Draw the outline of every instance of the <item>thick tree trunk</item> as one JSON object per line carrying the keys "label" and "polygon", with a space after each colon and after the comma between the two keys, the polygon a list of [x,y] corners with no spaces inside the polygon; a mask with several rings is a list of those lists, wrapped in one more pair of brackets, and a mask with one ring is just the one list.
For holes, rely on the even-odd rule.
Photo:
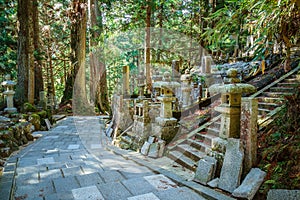
{"label": "thick tree trunk", "polygon": [[[71,63],[71,69],[68,75],[67,74],[67,79],[65,88],[62,99],[62,104],[70,100],[76,96],[76,99],[73,99],[73,107],[76,100],[77,108],[81,107],[81,102],[82,104],[82,109],[84,109],[84,104],[87,103],[85,84],[85,67],[86,45],[86,37],[87,17],[86,0],[80,0],[78,1],[74,0],[72,3],[72,9],[70,18],[72,23],[71,30],[71,53],[70,57]],[[76,84],[74,83],[76,78]]]}
{"label": "thick tree trunk", "polygon": [[36,97],[34,98],[39,100],[39,93],[44,90],[44,83],[42,73],[42,65],[43,65],[41,57],[40,43],[40,39],[39,34],[40,34],[39,27],[38,5],[38,4],[37,0],[33,0],[33,23],[34,37],[33,42],[34,44],[34,48],[37,53],[35,57],[35,79],[34,77],[35,83],[35,90],[34,88],[35,93],[34,95]]}
{"label": "thick tree trunk", "polygon": [[99,36],[100,38],[103,31],[102,16],[101,10],[100,12],[98,2],[97,0],[91,0],[89,5],[90,9],[90,23],[92,28],[96,26],[100,28],[96,30],[91,30],[90,47],[91,52],[90,55],[90,70],[91,74],[90,83],[90,97],[95,103],[101,113],[110,113],[110,108],[108,98],[108,92],[106,74],[106,67],[104,62],[100,60],[102,56],[101,55],[101,50],[97,49],[93,49],[97,46],[97,39],[99,42]]}
{"label": "thick tree trunk", "polygon": [[18,16],[19,25],[18,40],[18,50],[17,54],[18,76],[18,80],[17,84],[15,97],[18,104],[19,105],[23,105],[23,103],[27,101],[28,87],[28,66],[29,61],[28,54],[28,41],[27,39],[29,34],[28,33],[28,5],[30,0],[18,0],[18,12],[17,10]]}
{"label": "thick tree trunk", "polygon": [[152,83],[150,73],[150,69],[151,65],[150,61],[151,57],[150,44],[151,39],[150,35],[151,17],[151,0],[147,0],[146,17],[145,22],[146,26],[145,31],[145,64],[146,84],[147,92],[150,93],[151,93]]}

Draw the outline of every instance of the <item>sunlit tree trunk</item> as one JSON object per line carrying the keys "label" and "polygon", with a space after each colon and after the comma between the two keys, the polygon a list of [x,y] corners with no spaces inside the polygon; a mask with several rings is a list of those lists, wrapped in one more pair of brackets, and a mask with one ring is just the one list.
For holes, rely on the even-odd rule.
{"label": "sunlit tree trunk", "polygon": [[[99,41],[103,42],[101,38],[101,34],[103,33],[102,14],[99,9],[98,0],[89,0],[90,22],[91,28],[92,26],[90,37],[91,35],[90,42],[90,70],[91,74],[90,81],[90,97],[95,103],[101,113],[106,113],[106,112],[110,113],[110,110],[108,98],[108,91],[107,84],[106,67],[104,61],[103,57],[100,47],[96,48],[98,44],[96,43]],[[97,30],[92,29],[95,27],[99,27]]]}
{"label": "sunlit tree trunk", "polygon": [[150,69],[151,65],[150,61],[151,57],[150,44],[151,39],[150,35],[151,19],[151,0],[147,0],[146,14],[145,25],[146,25],[145,32],[145,64],[146,84],[147,92],[149,93],[151,92],[152,84],[150,73]]}
{"label": "sunlit tree trunk", "polygon": [[[83,104],[87,102],[86,92],[85,85],[85,67],[86,45],[86,39],[87,17],[87,0],[73,0],[72,4],[72,8],[70,16],[71,23],[71,53],[70,57],[71,65],[71,69],[67,76],[66,84],[62,99],[62,104],[69,100],[73,98],[73,93],[76,98],[77,99],[73,99],[73,105],[75,100],[77,104],[78,103],[76,107],[80,107],[79,104],[83,103]],[[75,84],[75,78],[77,83]]]}

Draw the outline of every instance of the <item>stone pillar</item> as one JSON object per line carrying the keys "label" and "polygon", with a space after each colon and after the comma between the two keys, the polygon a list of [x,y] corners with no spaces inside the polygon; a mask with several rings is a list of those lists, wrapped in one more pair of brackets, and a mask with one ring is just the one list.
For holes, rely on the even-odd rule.
{"label": "stone pillar", "polygon": [[13,86],[17,84],[13,81],[11,81],[11,77],[10,75],[6,75],[5,77],[6,81],[2,82],[2,84],[6,89],[3,93],[6,97],[7,104],[7,108],[6,108],[3,110],[10,113],[17,112],[17,110],[14,106],[13,101],[13,97],[15,93],[14,89],[13,91]]}
{"label": "stone pillar", "polygon": [[39,96],[40,101],[39,102],[39,106],[45,109],[46,108],[46,104],[45,93],[44,91],[40,91]]}
{"label": "stone pillar", "polygon": [[202,59],[202,73],[205,74],[211,74],[211,66],[212,60],[211,56],[204,56]]}
{"label": "stone pillar", "polygon": [[144,94],[145,86],[145,82],[146,78],[143,71],[140,71],[140,73],[138,77],[138,82],[139,94],[139,98],[145,98]]}
{"label": "stone pillar", "polygon": [[130,74],[129,66],[123,66],[123,93],[125,97],[129,96],[129,88],[130,90],[129,83],[129,72]]}
{"label": "stone pillar", "polygon": [[244,161],[244,174],[247,174],[250,170],[256,163],[257,147],[257,125],[258,107],[258,103],[257,99],[248,97],[244,97],[246,98],[242,98],[241,105],[241,119],[240,124],[241,128],[240,135],[241,140],[244,150],[245,154]]}
{"label": "stone pillar", "polygon": [[174,60],[172,62],[172,80],[175,81],[179,81],[180,79],[180,61]]}
{"label": "stone pillar", "polygon": [[181,76],[182,88],[181,87],[182,93],[182,99],[183,107],[190,106],[191,104],[191,90],[192,92],[191,83],[191,75],[189,74],[189,70],[186,70],[184,75]]}

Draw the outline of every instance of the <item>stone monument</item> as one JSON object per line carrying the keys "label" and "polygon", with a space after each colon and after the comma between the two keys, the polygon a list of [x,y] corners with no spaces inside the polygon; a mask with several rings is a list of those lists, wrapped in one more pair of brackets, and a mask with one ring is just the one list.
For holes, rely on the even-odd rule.
{"label": "stone monument", "polygon": [[[231,79],[230,84],[215,84],[210,87],[209,91],[213,93],[221,93],[221,104],[214,109],[221,113],[221,129],[219,135],[220,137],[225,139],[228,138],[240,138],[240,124],[241,104],[241,100],[242,94],[251,93],[255,92],[256,88],[252,85],[239,83],[231,83],[234,80],[236,80],[236,77],[231,77]],[[232,68],[229,72],[229,75],[238,74]]]}
{"label": "stone monument", "polygon": [[7,108],[4,109],[5,112],[13,113],[18,111],[17,110],[14,106],[13,103],[13,97],[15,93],[15,91],[13,89],[14,85],[16,85],[16,83],[15,82],[11,80],[11,76],[9,74],[5,76],[5,80],[6,81],[2,82],[2,87],[3,85],[6,89],[3,93],[6,97],[7,104]]}
{"label": "stone monument", "polygon": [[192,104],[191,93],[192,90],[191,85],[191,76],[188,69],[186,71],[185,69],[185,74],[181,76],[181,79],[180,79],[182,83],[182,99],[183,107],[186,107],[191,105]]}

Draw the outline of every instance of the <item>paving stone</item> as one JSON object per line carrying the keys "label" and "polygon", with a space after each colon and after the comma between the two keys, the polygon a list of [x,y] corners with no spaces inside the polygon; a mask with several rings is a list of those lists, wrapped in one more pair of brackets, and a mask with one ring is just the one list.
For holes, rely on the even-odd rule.
{"label": "paving stone", "polygon": [[45,136],[44,139],[55,139],[59,138],[59,136]]}
{"label": "paving stone", "polygon": [[67,146],[69,147],[66,149],[70,150],[79,149],[80,147],[80,145],[76,144],[72,144]]}
{"label": "paving stone", "polygon": [[18,167],[26,167],[31,166],[36,164],[37,160],[37,158],[21,158],[18,163]]}
{"label": "paving stone", "polygon": [[33,172],[31,173],[27,173],[19,174],[15,177],[16,181],[17,186],[18,185],[31,184],[39,183],[38,176],[38,172]]}
{"label": "paving stone", "polygon": [[91,186],[92,185],[96,185],[104,183],[103,179],[102,179],[98,173],[93,173],[84,175],[78,176],[76,176],[76,178],[78,181],[81,187]]}
{"label": "paving stone", "polygon": [[127,198],[127,200],[160,200],[159,198],[152,193],[148,193],[140,195]]}
{"label": "paving stone", "polygon": [[222,189],[231,193],[240,185],[240,181],[242,173],[242,168],[244,155],[243,151],[242,146],[239,139],[229,138],[228,143],[226,147],[226,151],[221,172],[220,179],[218,187]]}
{"label": "paving stone", "polygon": [[263,182],[266,175],[266,173],[258,168],[252,168],[242,183],[238,188],[234,190],[232,195],[236,197],[246,198],[249,200],[253,199],[253,198],[261,185]]}
{"label": "paving stone", "polygon": [[56,193],[48,195],[45,196],[45,200],[74,200],[73,194],[70,192],[68,193],[64,192],[62,193]]}
{"label": "paving stone", "polygon": [[142,177],[139,178],[134,178],[122,181],[123,185],[134,195],[138,195],[148,193],[156,190],[157,189]]}
{"label": "paving stone", "polygon": [[145,176],[154,175],[154,173],[146,167],[142,166],[138,166],[134,165],[136,166],[129,166],[125,168],[119,169],[118,171],[128,179],[133,178]]}
{"label": "paving stone", "polygon": [[158,190],[166,190],[172,188],[176,188],[178,187],[176,183],[175,183],[165,176],[161,174],[157,175],[145,176],[144,179],[146,180],[153,186]]}
{"label": "paving stone", "polygon": [[207,199],[203,197],[191,190],[185,187],[179,187],[177,188],[171,188],[167,190],[154,192],[154,193],[159,199],[166,200],[173,200],[175,199],[182,200],[180,199],[185,200],[207,200]]}
{"label": "paving stone", "polygon": [[117,171],[102,171],[104,172],[99,172],[100,176],[103,178],[106,183],[114,182],[118,182],[124,180],[124,177]]}
{"label": "paving stone", "polygon": [[278,189],[270,189],[267,196],[267,200],[299,200],[300,198],[300,190],[294,190]]}
{"label": "paving stone", "polygon": [[126,188],[119,182],[111,182],[113,183],[108,183],[99,185],[97,186],[103,196],[105,200],[121,200],[126,199],[131,196],[132,196]]}
{"label": "paving stone", "polygon": [[60,178],[62,177],[62,173],[60,169],[52,169],[54,170],[50,170],[38,173],[40,174],[40,181],[43,181],[56,178]]}
{"label": "paving stone", "polygon": [[80,167],[73,167],[69,168],[66,168],[62,169],[62,170],[64,177],[71,176],[79,175],[83,174],[83,172]]}
{"label": "paving stone", "polygon": [[5,180],[4,181],[3,177],[1,177],[0,182],[0,199],[3,200],[9,200],[10,198],[10,193],[12,185],[12,181],[11,179]]}
{"label": "paving stone", "polygon": [[52,157],[48,157],[44,158],[41,158],[37,159],[37,164],[40,165],[47,164],[51,164],[55,163],[54,158]]}
{"label": "paving stone", "polygon": [[94,149],[101,149],[102,147],[102,145],[100,144],[91,144],[91,147],[89,148]]}
{"label": "paving stone", "polygon": [[103,196],[102,195],[99,190],[98,190],[96,186],[88,186],[90,187],[86,187],[75,189],[73,189],[72,192],[73,195],[75,200],[104,200]]}
{"label": "paving stone", "polygon": [[77,181],[74,176],[70,176],[70,177],[63,178],[59,178],[53,179],[53,183],[56,191],[58,193],[71,191],[73,189],[79,188],[80,186],[78,182]]}
{"label": "paving stone", "polygon": [[26,196],[31,198],[38,197],[42,197],[48,194],[50,194],[54,193],[54,189],[51,181],[46,181],[41,183],[35,184],[28,184],[20,186],[17,186],[15,191],[14,195],[16,199],[23,199],[19,197],[23,197]]}

